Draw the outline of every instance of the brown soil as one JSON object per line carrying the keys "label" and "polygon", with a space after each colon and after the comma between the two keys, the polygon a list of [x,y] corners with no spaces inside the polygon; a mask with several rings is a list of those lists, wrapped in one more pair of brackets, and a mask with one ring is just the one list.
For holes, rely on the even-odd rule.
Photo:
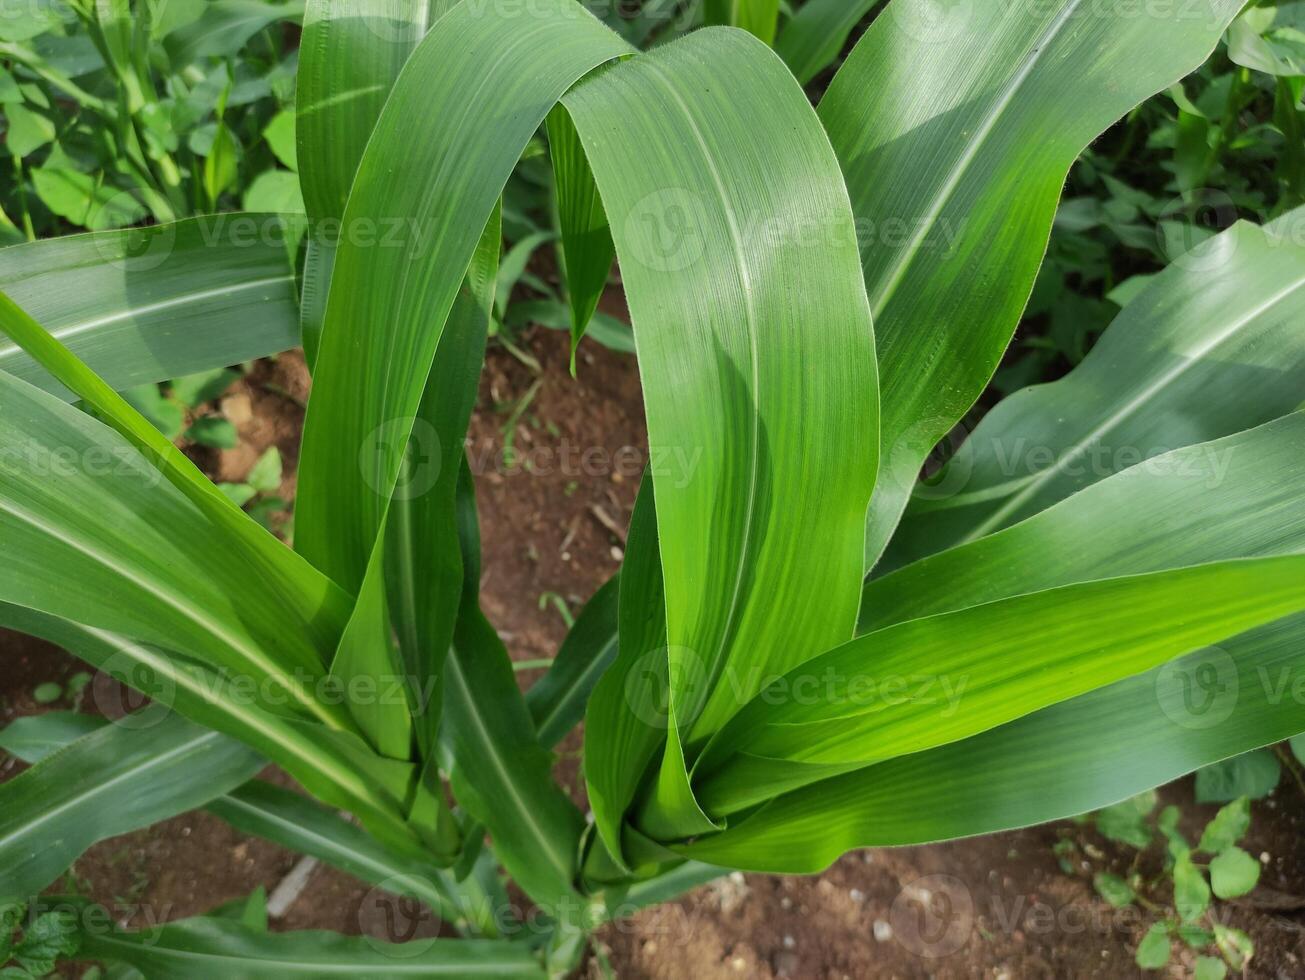
{"label": "brown soil", "polygon": [[[942,845],[850,853],[819,878],[732,875],[675,903],[603,929],[585,972],[599,977],[604,958],[621,978],[927,978],[1126,977],[1139,975],[1131,956],[1148,922],[1111,909],[1096,897],[1087,873],[1070,876],[1059,868],[1051,847],[1064,836],[1101,850],[1094,869],[1124,870],[1129,855],[1080,827],[1066,824]],[[543,364],[539,375],[500,348],[491,350],[470,442],[485,541],[484,607],[517,660],[550,656],[566,631],[551,597],[560,597],[572,611],[619,567],[622,538],[647,448],[635,362],[585,342],[576,382],[567,375],[564,335],[542,330],[529,337],[528,351]],[[242,836],[206,813],[192,813],[140,832],[104,842],[83,857],[60,887],[77,889],[114,907],[123,921],[141,925],[205,912],[262,886],[272,890],[298,860],[279,847]],[[1261,888],[1249,900],[1226,906],[1230,923],[1250,931],[1258,948],[1250,976],[1301,976],[1305,921],[1295,896],[1305,896],[1305,842],[1301,822],[1305,794],[1286,778],[1274,797],[1257,805],[1248,851],[1268,856]],[[287,465],[282,495],[291,498],[308,376],[297,353],[262,363],[224,399],[222,408],[241,430],[240,448],[199,458],[218,479],[239,480],[268,445],[278,445]],[[369,886],[320,866],[276,929],[323,928],[383,935]],[[69,679],[79,662],[44,644],[9,634],[0,637],[0,723],[43,710],[31,693],[43,681]],[[1165,793],[1184,808],[1193,837],[1214,809],[1194,805],[1184,782]],[[564,745],[561,772],[573,788],[579,781],[574,737]],[[104,706],[105,679],[98,677],[82,707]],[[0,781],[22,769],[14,760],[0,760]],[[516,457],[502,455],[508,436]]]}

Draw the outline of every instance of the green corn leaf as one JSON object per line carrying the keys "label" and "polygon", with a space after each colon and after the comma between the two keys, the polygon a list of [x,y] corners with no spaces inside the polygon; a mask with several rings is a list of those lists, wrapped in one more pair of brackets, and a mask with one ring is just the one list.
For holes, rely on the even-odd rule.
{"label": "green corn leaf", "polygon": [[478,935],[493,936],[498,928],[494,913],[503,907],[497,897],[479,896],[454,880],[451,873],[432,864],[420,864],[388,850],[360,828],[301,795],[255,779],[207,804],[206,808],[243,833],[259,836],[302,854],[310,855],[388,892],[422,901],[453,927],[465,932],[471,927]]}
{"label": "green corn leaf", "polygon": [[[442,331],[483,229],[521,152],[563,90],[590,69],[629,50],[584,10],[564,0],[549,0],[527,17],[462,4],[444,16],[413,54],[367,147],[342,223],[346,230],[359,221],[397,221],[408,231],[397,248],[364,247],[347,237],[341,242],[331,279],[323,338],[305,427],[296,528],[296,546],[315,564],[350,589],[361,583],[398,475]],[[424,288],[400,288],[397,283],[419,281]],[[513,58],[494,54],[510,43]]]}
{"label": "green corn leaf", "polygon": [[993,535],[931,557],[869,583],[864,591],[860,630],[864,631],[1032,591],[1120,575],[1134,575],[1204,562],[1305,550],[1305,508],[1297,489],[1305,471],[1301,461],[1305,442],[1305,414],[1296,413],[1244,433],[1175,451],[1101,481],[1026,521]]}
{"label": "green corn leaf", "polygon": [[[263,579],[251,574],[253,555],[241,549],[141,458],[126,440],[74,408],[0,373],[0,429],[9,452],[0,471],[0,552],[0,599],[181,650],[284,692],[291,706],[340,726],[339,715],[303,689],[324,673],[320,645],[340,628],[333,587],[310,569],[284,561],[289,553],[272,538]],[[242,520],[248,519],[223,498],[222,503]],[[94,501],[95,520],[88,520],[88,501]]]}
{"label": "green corn leaf", "polygon": [[[759,870],[816,871],[853,846],[920,843],[1026,826],[1102,808],[1204,766],[1291,736],[1302,725],[1299,705],[1281,692],[1305,656],[1305,617],[1295,616],[1236,637],[1156,670],[1051,707],[949,746],[883,763],[780,797],[737,825],[682,851],[698,860]],[[1151,473],[1139,467],[1107,479],[1013,528],[915,564],[868,586],[862,627],[875,628],[1064,584],[1248,555],[1293,552],[1305,547],[1305,516],[1298,495],[1305,419],[1296,414],[1235,437],[1162,456],[1177,466]],[[1209,484],[1211,447],[1236,461],[1213,487]],[[917,576],[926,566],[935,570],[927,586]]]}
{"label": "green corn leaf", "polygon": [[587,707],[584,740],[587,788],[597,832],[607,853],[621,871],[627,871],[621,826],[649,765],[666,736],[669,719],[669,657],[666,650],[665,595],[658,544],[653,479],[645,473],[630,522],[618,593],[618,655],[595,687]]}
{"label": "green corn leaf", "polygon": [[167,716],[144,728],[106,727],[49,756],[21,775],[0,785],[0,894],[7,902],[35,896],[95,842],[135,830],[195,807],[251,778],[265,764],[257,754],[219,734],[201,729],[176,716]]}
{"label": "green corn leaf", "polygon": [[89,958],[128,963],[153,980],[222,980],[233,977],[266,980],[294,977],[324,978],[333,976],[381,978],[394,977],[493,977],[505,980],[543,980],[547,975],[531,950],[523,944],[486,940],[419,940],[395,945],[369,937],[350,937],[328,932],[262,933],[236,920],[196,917],[138,933],[88,931],[80,953]]}
{"label": "green corn leaf", "polygon": [[[31,314],[113,388],[122,389],[231,365],[294,347],[298,334],[293,272],[287,246],[300,233],[281,215],[251,213],[210,216],[146,228],[92,233],[22,244],[0,250],[0,290]],[[16,344],[0,341],[0,369],[67,399],[73,396]]]}
{"label": "green corn leaf", "polygon": [[805,85],[837,59],[854,28],[878,4],[878,0],[808,0],[786,24],[779,33],[775,48],[798,80]]}
{"label": "green corn leaf", "polygon": [[405,678],[407,701],[354,708],[356,717],[384,754],[405,758],[414,727],[423,753],[428,756],[437,739],[442,695],[439,685],[458,614],[463,575],[455,513],[458,475],[466,433],[477,393],[489,321],[501,240],[500,219],[496,208],[477,249],[462,290],[454,302],[409,439],[404,468],[387,512],[382,537],[373,553],[355,611],[331,669],[339,677]]}
{"label": "green corn leaf", "polygon": [[572,888],[583,818],[551,778],[552,756],[540,744],[506,650],[479,608],[480,546],[471,474],[464,464],[459,485],[458,517],[465,572],[463,599],[445,672],[444,711],[448,721],[442,732],[452,764],[451,781],[456,798],[492,835],[496,855],[527,894],[562,917],[579,900]]}
{"label": "green corn leaf", "polygon": [[[593,75],[564,98],[589,156],[615,237],[643,375],[650,445],[680,447],[700,460],[691,474],[653,473],[671,657],[694,665],[671,673],[673,705],[689,744],[716,729],[736,707],[739,693],[716,681],[742,665],[765,672],[784,669],[845,639],[847,590],[860,577],[849,528],[861,521],[874,471],[877,420],[872,329],[855,266],[853,223],[834,158],[804,95],[771,51],[739,32],[708,29]],[[803,398],[799,377],[820,375],[831,397]],[[764,117],[792,135],[783,141],[765,140],[755,126]],[[807,476],[822,473],[820,497],[808,493]],[[726,106],[711,92],[739,92]],[[800,362],[787,354],[794,342],[803,349]],[[802,229],[820,229],[815,246]],[[821,286],[791,289],[794,281]]]}
{"label": "green corn leaf", "polygon": [[[302,795],[254,778],[224,795],[214,792],[203,807],[243,833],[257,836],[322,861],[389,892],[425,902],[447,922],[464,931],[472,923],[480,935],[492,935],[497,928],[493,910],[506,906],[506,896],[479,896],[438,867],[415,864],[411,858],[394,854],[356,825]],[[104,717],[68,712],[53,712],[18,719],[0,732],[0,748],[32,765],[90,734],[111,725]],[[196,793],[182,786],[183,800],[176,812],[195,804]],[[127,747],[134,742],[129,729],[119,728],[118,742]]]}
{"label": "green corn leaf", "polygon": [[1239,223],[1159,274],[1123,312],[1080,366],[1059,382],[1026,389],[1003,401],[987,416],[932,485],[920,488],[884,560],[882,571],[1006,527],[1118,471],[1182,446],[1215,439],[1267,422],[1297,408],[1305,380],[1305,337],[1297,327],[1305,316],[1305,249],[1248,224]]}
{"label": "green corn leaf", "polygon": [[720,735],[715,758],[710,748],[703,758],[699,798],[713,814],[728,814],[765,800],[777,786],[794,786],[851,768],[928,749],[970,736],[1157,666],[1183,654],[1305,609],[1305,555],[1217,563],[1060,588],[908,622],[867,635],[795,669],[748,705]]}
{"label": "green corn leaf", "polygon": [[778,0],[705,0],[704,6],[705,24],[739,27],[755,35],[766,44],[771,44],[775,37],[780,5]]}
{"label": "green corn leaf", "polygon": [[866,285],[875,319],[882,384],[884,461],[872,505],[867,536],[867,567],[878,559],[901,515],[925,458],[979,397],[1003,354],[1030,293],[1069,167],[1087,144],[1133,106],[1192,71],[1207,57],[1240,7],[1238,0],[1216,0],[1193,18],[1176,7],[1143,11],[1093,8],[1083,0],[1056,0],[1033,9],[1015,5],[988,12],[964,0],[894,0],[866,32],[830,86],[819,111],[842,166],[858,223]]}
{"label": "green corn leaf", "polygon": [[527,701],[541,744],[550,747],[555,745],[582,720],[591,692],[616,657],[620,579],[619,573],[602,586],[581,611],[563,643],[551,668],[527,693]]}
{"label": "green corn leaf", "polygon": [[575,373],[575,351],[594,314],[607,283],[615,254],[615,247],[594,179],[574,125],[564,107],[558,106],[548,115],[547,126],[555,182],[559,225],[561,229],[567,290],[571,311],[571,367]]}
{"label": "green corn leaf", "polygon": [[352,743],[343,735],[334,740],[319,726],[297,722],[277,711],[263,710],[252,704],[249,683],[205,669],[162,648],[16,606],[0,602],[0,624],[58,644],[119,681],[197,722],[236,738],[283,767],[318,798],[359,815],[374,834],[404,855],[423,855],[399,815],[399,801],[406,797],[413,777],[410,767],[369,755],[360,739]]}

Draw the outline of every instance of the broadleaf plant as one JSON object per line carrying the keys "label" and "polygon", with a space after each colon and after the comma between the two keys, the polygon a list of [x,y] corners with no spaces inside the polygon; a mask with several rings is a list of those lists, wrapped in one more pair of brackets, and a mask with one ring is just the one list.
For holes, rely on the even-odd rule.
{"label": "broadleaf plant", "polygon": [[[123,832],[195,806],[432,907],[465,937],[405,948],[263,931],[222,916],[173,923],[152,936],[88,929],[80,954],[187,977],[198,957],[220,976],[318,975],[324,962],[362,974],[557,976],[574,967],[597,925],[732,869],[810,874],[851,848],[965,837],[1103,809],[1190,771],[1305,732],[1305,709],[1252,681],[1260,670],[1302,667],[1305,656],[1305,471],[1302,212],[1234,226],[1145,285],[1081,368],[999,406],[940,474],[921,482],[921,466],[992,380],[1034,283],[1069,165],[1104,128],[1202,64],[1240,10],[1233,0],[1127,9],[1062,0],[1034,5],[892,0],[858,41],[816,108],[804,92],[870,5],[847,12],[816,0],[782,23],[776,2],[708,4],[712,25],[641,52],[573,0],[509,4],[309,0],[300,50],[294,155],[307,218],[265,214],[201,218],[5,249],[0,264],[0,624],[55,642],[160,705],[93,731],[55,716],[16,724],[0,741],[34,765],[0,787],[0,898],[26,910],[96,833],[60,831],[94,797],[153,769],[199,770],[141,792],[106,831]],[[548,138],[557,199],[558,238],[573,346],[586,333],[615,255],[632,321],[651,444],[698,466],[645,472],[620,571],[581,613],[549,676],[523,695],[504,645],[480,609],[481,554],[472,474],[463,451],[488,334],[505,312],[499,272],[506,185]],[[120,392],[301,344],[312,368],[292,553],[202,475]],[[552,775],[552,747],[583,717],[588,819]],[[542,934],[492,912],[505,904],[500,865],[539,909]],[[264,760],[277,763],[321,803],[248,780]],[[1227,849],[1215,885],[1233,892],[1246,873]],[[282,160],[293,156],[283,125],[267,137]],[[173,42],[202,53],[205,30]],[[520,278],[523,252],[503,261]]]}

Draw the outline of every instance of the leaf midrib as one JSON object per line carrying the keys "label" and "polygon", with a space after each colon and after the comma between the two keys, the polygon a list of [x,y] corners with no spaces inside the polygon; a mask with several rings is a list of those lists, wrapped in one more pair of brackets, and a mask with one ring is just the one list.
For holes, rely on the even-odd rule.
{"label": "leaf midrib", "polygon": [[1035,42],[1030,52],[975,131],[975,135],[953,167],[922,221],[917,223],[906,246],[899,250],[879,284],[870,296],[873,317],[878,320],[891,300],[943,209],[956,191],[969,168],[1026,81],[1036,67],[1056,36],[1078,9],[1083,0],[1071,0]]}

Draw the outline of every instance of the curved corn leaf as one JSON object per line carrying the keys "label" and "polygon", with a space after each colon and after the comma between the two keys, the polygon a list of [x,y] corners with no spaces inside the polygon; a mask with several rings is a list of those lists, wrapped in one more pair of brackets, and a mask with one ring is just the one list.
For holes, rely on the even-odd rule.
{"label": "curved corn leaf", "polygon": [[865,632],[913,619],[990,602],[1013,595],[1115,576],[1141,574],[1205,562],[1305,551],[1305,502],[1298,491],[1305,474],[1305,414],[1295,413],[1242,434],[1174,451],[1107,479],[1006,530],[931,557],[866,584],[859,630]]}
{"label": "curved corn leaf", "polygon": [[[710,734],[755,691],[733,689],[725,675],[783,670],[847,638],[848,598],[860,575],[854,529],[862,520],[874,475],[877,423],[873,332],[856,266],[853,223],[836,161],[804,95],[773,52],[738,30],[708,29],[595,73],[563,98],[588,154],[615,238],[638,347],[651,446],[679,448],[698,462],[692,473],[652,472],[665,585],[673,708],[688,744]],[[789,135],[783,142],[763,138],[754,123],[764,117]],[[811,472],[821,473],[821,494],[808,492]],[[820,378],[819,398],[806,385],[807,378]]]}
{"label": "curved corn leaf", "polygon": [[666,651],[666,605],[658,541],[653,478],[645,473],[630,521],[618,592],[617,657],[596,685],[586,709],[584,739],[587,790],[598,836],[619,870],[628,871],[622,838],[622,825],[652,759],[665,738],[668,726],[670,659]]}
{"label": "curved corn leaf", "polygon": [[0,624],[55,643],[128,686],[200,724],[219,730],[251,747],[286,770],[318,798],[360,816],[371,832],[409,860],[426,856],[399,816],[399,802],[407,797],[413,778],[412,767],[372,755],[362,740],[284,716],[276,698],[265,709],[255,706],[248,681],[210,670],[158,647],[7,603],[0,603]]}
{"label": "curved corn leaf", "polygon": [[784,25],[775,44],[775,50],[784,60],[797,79],[805,85],[838,58],[852,31],[870,12],[880,0],[809,0]]}
{"label": "curved corn leaf", "polygon": [[450,6],[447,0],[308,0],[304,13],[296,89],[296,142],[299,159],[312,162],[301,170],[300,177],[307,214],[314,223],[327,218],[341,219],[366,144],[395,81],[409,56],[443,8]]}
{"label": "curved corn leaf", "polygon": [[620,577],[619,572],[598,590],[578,615],[547,674],[528,689],[526,698],[541,744],[551,748],[564,738],[583,718],[591,692],[616,657]]}
{"label": "curved corn leaf", "polygon": [[[249,213],[206,216],[153,227],[90,233],[16,245],[0,250],[0,290],[27,311],[116,390],[183,376],[287,350],[299,343],[291,245],[299,232],[291,219],[281,215]],[[74,397],[17,345],[0,342],[0,369],[66,399]]]}
{"label": "curved corn leaf", "polygon": [[416,49],[392,94],[365,153],[344,218],[345,229],[358,221],[399,221],[409,231],[399,248],[365,248],[346,238],[338,251],[327,304],[323,341],[305,427],[295,542],[304,555],[347,588],[356,589],[362,580],[399,473],[443,327],[481,235],[521,151],[566,87],[593,67],[630,50],[582,8],[563,0],[547,0],[525,9],[484,10],[467,3],[454,8]]}
{"label": "curved corn leaf", "polygon": [[24,383],[0,374],[0,436],[7,451],[0,469],[0,599],[164,645],[281,690],[295,709],[334,721],[337,716],[304,689],[324,673],[319,645],[334,631],[333,587],[308,567],[283,561],[286,550],[272,537],[266,576],[251,575],[252,557],[151,468],[125,439],[72,407]]}
{"label": "curved corn leaf", "polygon": [[1305,731],[1305,708],[1282,687],[1305,668],[1305,617],[1297,616],[1260,629],[1151,672],[1049,708],[977,736],[930,752],[898,758],[782,796],[719,836],[681,849],[690,857],[723,865],[777,873],[815,873],[855,847],[907,845],[984,834],[1038,824],[1108,806],[1206,766]]}
{"label": "curved corn leaf", "polygon": [[704,755],[697,781],[699,800],[714,814],[730,814],[770,798],[776,790],[818,781],[833,774],[957,741],[1160,665],[1183,654],[1305,609],[1305,554],[1230,561],[1061,587],[901,623],[859,638],[791,671],[745,708]]}
{"label": "curved corn leaf", "polygon": [[1128,305],[1079,367],[1058,382],[1025,389],[1000,403],[979,426],[932,485],[920,488],[879,570],[888,571],[918,557],[998,531],[1120,470],[1181,447],[1222,437],[1281,416],[1301,405],[1305,380],[1305,270],[1305,247],[1275,238],[1250,224],[1239,223],[1161,273]]}
{"label": "curved corn leaf", "polygon": [[[762,870],[814,872],[851,847],[916,843],[1030,825],[1105,806],[1200,767],[1305,730],[1305,711],[1282,684],[1305,664],[1305,617],[1298,615],[1235,637],[1144,674],[1067,701],[951,745],[887,761],[779,797],[715,837],[682,850],[697,859]],[[1296,414],[1223,440],[1179,450],[1098,483],[1012,528],[914,564],[868,584],[861,627],[872,630],[1040,590],[1117,575],[1137,575],[1187,564],[1305,551],[1305,507],[1298,490],[1305,466],[1305,416]]]}
{"label": "curved corn leaf", "polygon": [[173,66],[178,70],[207,57],[230,57],[235,55],[251,37],[278,21],[297,21],[304,15],[304,4],[299,0],[289,0],[283,3],[270,3],[265,0],[209,0],[200,18],[171,32],[163,43]]}
{"label": "curved corn leaf", "polygon": [[437,17],[452,4],[451,0],[309,0],[305,9],[296,85],[296,145],[299,158],[313,163],[300,171],[300,183],[312,230],[305,259],[301,319],[305,355],[310,367],[315,364],[336,250],[342,237],[375,241],[391,231],[359,221],[346,229],[342,223],[346,201],[365,147],[394,82],[417,43]]}
{"label": "curved corn leaf", "polygon": [[131,964],[153,980],[221,980],[237,977],[253,980],[277,980],[288,977],[445,977],[459,978],[481,976],[514,980],[543,980],[547,975],[532,951],[522,944],[485,940],[421,940],[396,945],[368,937],[345,936],[331,932],[268,933],[255,930],[238,921],[215,918],[195,918],[140,932],[90,930],[85,936],[79,953],[85,957]]}
{"label": "curved corn leaf", "polygon": [[[215,787],[203,807],[245,834],[256,836],[318,859],[373,885],[383,885],[388,892],[424,901],[447,922],[464,931],[471,922],[479,934],[492,936],[496,929],[494,899],[480,895],[481,901],[442,869],[416,864],[408,857],[397,857],[359,827],[306,797],[258,779],[252,779],[223,795],[217,795]],[[0,748],[32,765],[94,732],[111,727],[109,720],[100,716],[58,711],[18,719],[0,732]],[[197,794],[183,783],[178,787],[182,801],[172,808],[177,814],[197,805]],[[118,728],[121,746],[133,745],[132,729]],[[158,820],[170,816],[160,807]]]}
{"label": "curved corn leaf", "polygon": [[257,754],[217,733],[201,729],[172,714],[149,722],[151,728],[106,727],[43,759],[32,768],[0,785],[0,899],[23,902],[38,894],[93,844],[112,836],[133,831],[195,807],[251,778],[265,763]]}
{"label": "curved corn leaf", "polygon": [[878,559],[900,517],[926,457],[982,393],[1012,335],[1044,253],[1061,188],[1072,162],[1089,142],[1132,107],[1194,69],[1206,58],[1241,5],[1239,0],[1212,0],[1195,8],[1106,9],[1078,0],[988,10],[965,0],[894,0],[866,32],[830,86],[819,110],[844,172],[858,222],[866,284],[875,318],[882,380],[884,458],[867,528],[867,569]]}

